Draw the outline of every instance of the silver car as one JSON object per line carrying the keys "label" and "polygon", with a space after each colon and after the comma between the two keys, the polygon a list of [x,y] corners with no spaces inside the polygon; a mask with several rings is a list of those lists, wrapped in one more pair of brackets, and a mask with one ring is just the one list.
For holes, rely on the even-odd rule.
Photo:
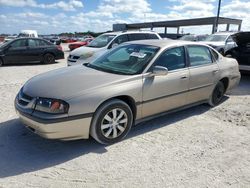
{"label": "silver car", "polygon": [[76,139],[87,139],[90,135],[99,142],[103,144],[110,144],[118,141],[124,138],[130,130],[132,125],[141,121],[147,119],[174,109],[184,108],[202,103],[208,103],[212,106],[219,104],[223,97],[224,93],[237,85],[240,79],[238,64],[236,60],[224,57],[208,46],[191,42],[166,40],[146,40],[126,43],[113,49],[107,53],[90,63],[56,70],[36,76],[28,81],[21,89],[15,100],[15,105],[17,112],[25,126],[42,137],[53,139],[71,140]]}

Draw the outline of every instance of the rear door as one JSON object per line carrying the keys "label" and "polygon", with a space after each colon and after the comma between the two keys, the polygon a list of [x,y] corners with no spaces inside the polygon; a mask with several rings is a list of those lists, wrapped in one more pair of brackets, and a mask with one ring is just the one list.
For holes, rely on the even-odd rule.
{"label": "rear door", "polygon": [[159,113],[179,107],[185,105],[187,102],[187,98],[189,82],[189,71],[186,65],[186,60],[184,47],[173,47],[175,48],[168,49],[160,55],[153,65],[154,66],[162,66],[168,68],[168,74],[163,76],[155,76],[145,77],[143,80],[143,104],[142,111],[143,117],[145,117]]}
{"label": "rear door", "polygon": [[186,47],[188,53],[189,63],[190,79],[189,86],[188,103],[192,103],[208,99],[210,96],[212,92],[219,74],[219,68],[217,64],[217,62],[213,62],[213,59],[210,51],[208,47],[199,45],[191,45]]}
{"label": "rear door", "polygon": [[28,62],[36,62],[41,61],[43,53],[45,46],[42,46],[39,39],[28,39]]}
{"label": "rear door", "polygon": [[5,61],[8,63],[26,63],[28,58],[27,49],[27,39],[20,39],[13,41],[10,45],[10,46],[5,52]]}

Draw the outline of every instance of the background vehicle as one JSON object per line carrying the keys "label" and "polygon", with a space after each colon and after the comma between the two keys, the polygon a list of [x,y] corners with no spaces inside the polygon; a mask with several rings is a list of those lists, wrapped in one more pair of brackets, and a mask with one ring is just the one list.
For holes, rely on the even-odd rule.
{"label": "background vehicle", "polygon": [[236,43],[233,41],[232,36],[235,33],[231,32],[220,32],[208,36],[203,42],[208,45],[209,45],[215,49],[220,53],[223,55],[224,55],[226,51],[236,46]]}
{"label": "background vehicle", "polygon": [[21,30],[21,31],[18,36],[19,37],[33,37],[38,38],[38,36],[37,31],[33,30]]}
{"label": "background vehicle", "polygon": [[9,36],[4,39],[4,43],[12,40],[17,38],[17,36]]}
{"label": "background vehicle", "polygon": [[235,58],[238,61],[240,70],[245,71],[250,71],[250,32],[240,32],[233,35],[232,36],[233,40],[236,42],[237,46],[227,51],[225,55],[231,57]]}
{"label": "background vehicle", "polygon": [[89,44],[93,39],[94,38],[85,38],[81,39],[81,41],[75,42],[68,45],[68,46],[71,51],[82,46],[85,46]]}
{"label": "background vehicle", "polygon": [[52,43],[56,45],[60,45],[61,44],[61,40],[60,37],[54,36],[50,37],[47,39]]}
{"label": "background vehicle", "polygon": [[0,66],[7,64],[12,64],[17,63],[15,64],[24,63],[32,63],[39,62],[50,63],[54,63],[56,59],[63,59],[64,57],[64,52],[63,52],[61,47],[53,44],[43,39],[37,38],[18,38],[3,44],[0,48]]}
{"label": "background vehicle", "polygon": [[191,41],[204,41],[208,35],[197,35],[187,34],[189,35],[185,35],[179,38],[178,39],[178,40]]}
{"label": "background vehicle", "polygon": [[154,39],[161,39],[161,38],[157,33],[150,31],[128,31],[126,32],[116,32],[106,33],[101,35],[96,38],[88,45],[74,50],[69,54],[68,59],[68,66],[74,65],[82,63],[86,63],[91,61],[95,59],[106,52],[110,49],[120,44],[125,42],[137,40]]}
{"label": "background vehicle", "polygon": [[79,66],[67,67],[39,75],[27,82],[20,91],[15,100],[15,106],[19,115],[21,120],[34,132],[46,138],[67,140],[89,138],[90,135],[102,144],[110,144],[118,141],[124,138],[130,130],[133,124],[143,120],[145,118],[149,118],[167,111],[204,103],[208,103],[212,106],[218,105],[221,101],[225,92],[233,88],[239,83],[240,77],[237,60],[228,58],[222,56],[213,49],[205,45],[190,42],[171,40],[145,40],[143,41],[133,41],[119,46],[106,53],[94,61]]}

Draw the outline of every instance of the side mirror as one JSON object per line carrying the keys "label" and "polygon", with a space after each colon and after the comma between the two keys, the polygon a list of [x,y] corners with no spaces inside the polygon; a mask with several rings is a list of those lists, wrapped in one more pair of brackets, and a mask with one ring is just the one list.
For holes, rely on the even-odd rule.
{"label": "side mirror", "polygon": [[153,76],[163,76],[168,74],[168,69],[162,66],[155,66],[154,65],[153,70],[151,74]]}

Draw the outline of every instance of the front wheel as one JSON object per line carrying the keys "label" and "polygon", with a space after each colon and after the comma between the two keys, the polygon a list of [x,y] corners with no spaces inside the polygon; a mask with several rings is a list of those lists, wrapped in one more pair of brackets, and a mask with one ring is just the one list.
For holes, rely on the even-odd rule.
{"label": "front wheel", "polygon": [[98,142],[102,144],[112,144],[121,140],[127,135],[130,130],[133,123],[133,114],[128,104],[120,100],[116,99],[112,100],[105,103],[99,107],[94,116],[93,119],[90,132],[91,136]]}
{"label": "front wheel", "polygon": [[3,61],[0,57],[0,67],[4,65]]}
{"label": "front wheel", "polygon": [[211,106],[215,106],[219,104],[221,102],[225,92],[225,87],[224,85],[220,80],[215,87],[211,96],[210,95],[209,104]]}

